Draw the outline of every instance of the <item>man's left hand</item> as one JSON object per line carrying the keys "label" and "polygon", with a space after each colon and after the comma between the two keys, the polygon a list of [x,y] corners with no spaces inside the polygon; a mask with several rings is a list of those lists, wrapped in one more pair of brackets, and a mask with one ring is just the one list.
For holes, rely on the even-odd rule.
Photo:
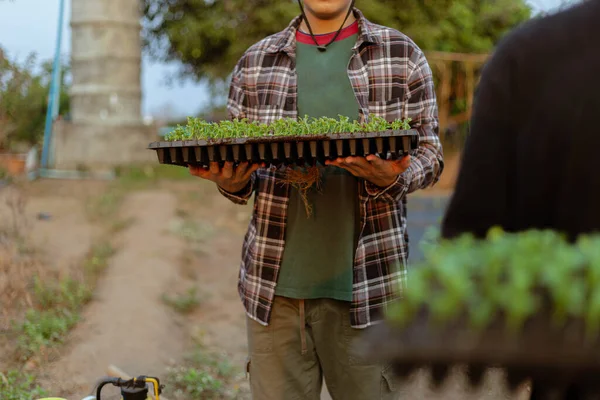
{"label": "man's left hand", "polygon": [[410,165],[410,156],[406,156],[398,160],[385,160],[375,155],[369,155],[366,157],[351,157],[341,158],[331,161],[326,161],[326,165],[333,165],[344,169],[348,171],[358,178],[362,178],[379,187],[387,187],[396,181],[397,177],[407,169]]}

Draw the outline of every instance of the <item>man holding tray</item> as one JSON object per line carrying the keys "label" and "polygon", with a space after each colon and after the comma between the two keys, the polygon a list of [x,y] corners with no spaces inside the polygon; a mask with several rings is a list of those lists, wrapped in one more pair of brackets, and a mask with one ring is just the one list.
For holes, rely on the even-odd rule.
{"label": "man holding tray", "polygon": [[191,167],[191,174],[216,182],[221,193],[235,203],[246,204],[254,192],[255,198],[253,216],[244,242],[238,288],[248,317],[249,371],[253,397],[260,400],[320,399],[323,375],[333,399],[395,399],[398,395],[397,385],[387,367],[370,362],[354,351],[353,344],[361,332],[381,320],[387,304],[399,298],[407,274],[408,240],[406,228],[406,194],[437,183],[443,168],[442,148],[439,139],[436,101],[431,71],[423,53],[412,40],[398,31],[368,22],[351,0],[305,0],[300,3],[301,15],[292,21],[286,29],[265,39],[248,49],[233,70],[228,106],[230,117],[268,123],[283,118],[344,116],[356,120],[367,120],[371,116],[380,116],[389,121],[410,118],[412,128],[418,130],[421,145],[412,155],[398,160],[385,160],[373,155],[333,160],[321,169],[321,190],[311,190],[307,195],[313,211],[307,218],[301,193],[286,182],[285,170],[242,164],[235,168],[228,162],[221,170],[216,163],[207,170]]}

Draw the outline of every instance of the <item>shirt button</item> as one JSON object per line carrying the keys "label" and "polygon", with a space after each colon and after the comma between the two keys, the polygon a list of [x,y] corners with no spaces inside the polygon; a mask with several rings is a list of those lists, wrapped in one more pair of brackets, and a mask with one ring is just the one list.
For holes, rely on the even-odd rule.
{"label": "shirt button", "polygon": [[289,105],[293,105],[294,103],[294,98],[290,97],[288,97],[286,101],[287,104]]}

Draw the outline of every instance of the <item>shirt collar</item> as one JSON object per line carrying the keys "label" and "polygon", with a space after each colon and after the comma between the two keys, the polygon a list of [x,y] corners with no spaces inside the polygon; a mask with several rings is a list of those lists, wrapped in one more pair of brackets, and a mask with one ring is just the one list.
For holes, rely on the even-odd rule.
{"label": "shirt collar", "polygon": [[[302,18],[301,16],[296,16],[290,23],[280,34],[280,38],[267,47],[266,51],[270,53],[284,52],[290,54],[295,54],[296,38],[296,33],[300,25]],[[353,12],[358,22],[359,28],[359,38],[355,46],[357,48],[364,43],[380,45],[383,40],[375,25],[365,18],[361,11],[354,7]]]}

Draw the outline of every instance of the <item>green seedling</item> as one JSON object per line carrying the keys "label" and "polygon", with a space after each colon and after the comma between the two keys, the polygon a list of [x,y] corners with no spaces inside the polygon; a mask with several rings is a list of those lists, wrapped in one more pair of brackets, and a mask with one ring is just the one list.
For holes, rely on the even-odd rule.
{"label": "green seedling", "polygon": [[340,116],[336,119],[332,118],[310,118],[306,116],[297,120],[289,118],[279,119],[270,124],[261,123],[244,119],[226,120],[214,123],[208,122],[199,118],[189,117],[185,126],[178,125],[174,130],[165,136],[166,141],[204,140],[239,138],[250,138],[282,136],[325,135],[324,134],[378,132],[388,130],[411,130],[411,118],[389,122],[381,117],[373,116],[366,122],[351,121],[348,117]]}
{"label": "green seedling", "polygon": [[412,267],[401,299],[388,309],[387,318],[392,324],[405,325],[413,322],[416,310],[424,306],[428,308],[433,323],[448,321],[461,315],[467,315],[472,328],[477,330],[486,329],[499,316],[503,316],[506,328],[515,333],[519,332],[527,320],[544,310],[549,311],[554,325],[559,326],[569,318],[578,318],[585,322],[590,339],[600,332],[600,242],[600,235],[582,235],[574,242],[570,242],[562,235],[552,230],[532,230],[516,233],[507,233],[498,228],[492,228],[485,239],[477,240],[467,234],[452,240],[440,240],[428,246],[422,264]]}

